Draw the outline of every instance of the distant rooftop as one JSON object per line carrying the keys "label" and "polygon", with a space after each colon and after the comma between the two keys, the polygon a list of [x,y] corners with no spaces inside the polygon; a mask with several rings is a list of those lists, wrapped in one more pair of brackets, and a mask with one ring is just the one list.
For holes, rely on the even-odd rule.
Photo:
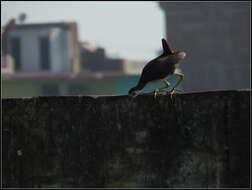
{"label": "distant rooftop", "polygon": [[22,24],[12,24],[11,28],[20,29],[28,29],[33,28],[31,29],[38,28],[44,28],[57,27],[65,29],[67,29],[71,26],[73,25],[77,25],[77,23],[75,22],[51,22],[49,23],[38,23]]}
{"label": "distant rooftop", "polygon": [[86,42],[80,42],[81,47],[82,47],[91,52],[94,52],[98,49],[89,43],[90,42],[84,41]]}

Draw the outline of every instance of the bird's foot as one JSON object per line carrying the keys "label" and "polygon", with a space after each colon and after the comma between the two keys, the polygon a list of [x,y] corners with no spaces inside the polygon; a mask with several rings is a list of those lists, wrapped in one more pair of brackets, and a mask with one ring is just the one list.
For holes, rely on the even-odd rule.
{"label": "bird's foot", "polygon": [[147,93],[145,94],[152,95],[153,95],[155,99],[156,99],[156,98],[159,93],[164,94],[162,95],[171,94],[175,92],[165,90],[161,89],[163,90],[157,89],[155,89],[155,90],[149,93]]}
{"label": "bird's foot", "polygon": [[150,95],[155,97],[153,98],[156,98],[158,93],[161,91],[158,89],[157,89],[153,91],[148,93],[144,93],[144,95]]}
{"label": "bird's foot", "polygon": [[172,99],[172,94],[174,94],[176,89],[173,89],[169,91],[167,90],[162,89],[160,90],[161,89],[157,89],[153,91],[154,95],[154,98],[156,98],[158,93],[165,95],[168,95],[168,93],[171,97]]}
{"label": "bird's foot", "polygon": [[155,89],[157,90],[154,90],[154,97],[155,99],[158,93],[159,92],[161,91],[159,89]]}
{"label": "bird's foot", "polygon": [[143,93],[146,95],[153,95],[155,99],[156,99],[156,98],[159,93],[165,95],[170,95],[171,99],[173,97],[171,96],[175,93],[176,89],[174,87],[174,89],[167,91],[169,90],[160,89],[162,90],[158,89],[157,89],[153,91],[148,93]]}
{"label": "bird's foot", "polygon": [[169,91],[165,91],[166,93],[166,95],[170,95],[171,100],[172,99],[172,95],[175,93],[176,89],[175,88]]}

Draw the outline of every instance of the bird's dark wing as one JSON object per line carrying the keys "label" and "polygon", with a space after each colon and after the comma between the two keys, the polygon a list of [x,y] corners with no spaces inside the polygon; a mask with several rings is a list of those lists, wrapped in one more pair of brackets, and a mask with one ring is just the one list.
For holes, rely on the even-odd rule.
{"label": "bird's dark wing", "polygon": [[167,64],[157,60],[157,59],[150,61],[143,69],[139,82],[140,83],[145,84],[152,81],[159,80],[165,78],[165,77],[173,72],[173,70],[170,64]]}

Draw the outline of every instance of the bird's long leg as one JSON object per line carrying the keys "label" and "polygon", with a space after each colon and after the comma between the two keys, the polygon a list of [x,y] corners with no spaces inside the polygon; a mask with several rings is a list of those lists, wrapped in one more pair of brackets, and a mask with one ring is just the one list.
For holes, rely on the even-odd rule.
{"label": "bird's long leg", "polygon": [[166,88],[170,86],[170,84],[167,80],[163,79],[161,80],[165,85],[164,86],[157,89],[159,92]]}
{"label": "bird's long leg", "polygon": [[153,91],[154,95],[155,99],[157,94],[157,93],[163,91],[163,89],[164,89],[170,86],[170,83],[164,79],[160,80],[164,83],[164,86],[157,89]]}
{"label": "bird's long leg", "polygon": [[179,85],[180,84],[183,79],[184,81],[184,74],[180,73],[176,73],[173,75],[178,75],[180,78],[179,82],[175,85],[173,89],[176,89],[177,85],[178,87]]}
{"label": "bird's long leg", "polygon": [[172,94],[171,95],[175,92],[176,88],[180,85],[181,81],[184,80],[184,74],[180,73],[176,73],[173,75],[176,75],[180,77],[180,79],[177,83],[172,89],[168,91],[169,90],[163,90],[171,85],[170,84],[168,81],[167,81],[163,79],[162,82],[164,82],[165,86],[157,89],[153,92],[155,93],[159,92],[164,91],[168,94]]}
{"label": "bird's long leg", "polygon": [[180,77],[180,79],[178,83],[172,88],[173,89],[167,92],[167,93],[171,95],[172,97],[172,95],[175,91],[177,87],[178,87],[182,80],[184,80],[184,74],[180,73],[176,73],[173,75],[176,75]]}
{"label": "bird's long leg", "polygon": [[152,94],[150,95],[154,94],[154,98],[156,98],[157,93],[164,91],[168,94],[170,94],[172,97],[172,95],[175,91],[176,89],[184,78],[184,74],[180,73],[176,73],[173,75],[178,75],[180,78],[179,82],[177,82],[177,83],[172,89],[168,91],[169,90],[163,90],[171,85],[170,84],[170,83],[164,79],[160,80],[165,84],[164,86],[153,91],[149,93],[145,93],[148,94]]}
{"label": "bird's long leg", "polygon": [[164,79],[163,79],[159,81],[162,81],[165,85],[164,86],[154,90],[154,91],[147,93],[144,94],[151,94],[156,93],[162,91],[164,91],[162,90],[166,88],[171,85],[170,84],[170,83]]}
{"label": "bird's long leg", "polygon": [[172,96],[174,93],[176,89],[184,78],[184,74],[180,73],[176,73],[173,75],[176,75],[180,77],[180,78],[176,85],[170,90],[165,90],[163,89],[167,88],[170,84],[168,81],[164,80],[161,81],[165,83],[165,86],[157,89],[151,93],[154,93],[154,97],[156,97],[157,93],[161,92],[163,91],[167,93],[165,94],[170,94],[170,95],[172,99]]}

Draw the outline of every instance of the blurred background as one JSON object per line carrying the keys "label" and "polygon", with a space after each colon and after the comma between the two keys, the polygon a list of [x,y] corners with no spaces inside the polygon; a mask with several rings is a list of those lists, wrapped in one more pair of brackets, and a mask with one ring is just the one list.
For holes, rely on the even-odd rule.
{"label": "blurred background", "polygon": [[[131,87],[135,86],[146,63],[162,53],[161,39],[166,38],[170,43],[173,49],[187,51],[187,56],[179,66],[178,71],[185,74],[185,79],[181,84],[180,88],[186,92],[195,91],[225,90],[250,88],[250,2],[143,2],[74,2],[70,2],[1,1],[1,63],[2,97],[22,97],[68,95],[119,95],[126,94]],[[156,84],[151,86],[147,86],[143,91],[148,91],[161,85]]]}

